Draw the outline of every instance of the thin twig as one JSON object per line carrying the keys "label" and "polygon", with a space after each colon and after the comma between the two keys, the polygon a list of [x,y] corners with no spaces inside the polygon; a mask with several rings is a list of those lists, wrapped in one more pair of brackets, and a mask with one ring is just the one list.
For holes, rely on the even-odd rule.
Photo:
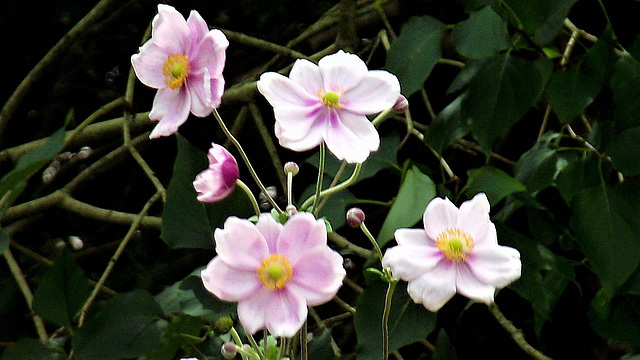
{"label": "thin twig", "polygon": [[66,134],[65,138],[64,147],[67,147],[79,134],[83,132],[86,127],[90,125],[102,116],[109,113],[113,110],[126,104],[125,99],[121,97],[116,99],[105,105],[101,107],[89,116],[79,125],[68,134]]}
{"label": "thin twig", "polygon": [[346,249],[351,251],[357,255],[365,259],[369,258],[372,253],[372,251],[356,245],[350,242],[345,238],[334,231],[328,235],[328,239],[340,248]]}
{"label": "thin twig", "polygon": [[521,330],[517,329],[504,315],[499,309],[496,304],[488,305],[489,310],[499,323],[505,330],[511,334],[511,336],[516,343],[522,350],[533,358],[539,360],[551,360],[551,358],[546,356],[530,345],[526,340],[523,335]]}
{"label": "thin twig", "polygon": [[306,55],[286,47],[257,38],[253,37],[240,33],[229,30],[224,29],[220,29],[230,40],[234,41],[250,46],[270,51],[275,53],[281,55],[294,59],[301,58],[305,59],[309,59]]}

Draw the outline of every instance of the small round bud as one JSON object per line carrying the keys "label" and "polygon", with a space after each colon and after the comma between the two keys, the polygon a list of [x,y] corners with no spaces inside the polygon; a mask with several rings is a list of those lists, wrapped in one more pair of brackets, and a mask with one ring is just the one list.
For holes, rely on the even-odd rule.
{"label": "small round bud", "polygon": [[91,147],[87,146],[83,146],[77,154],[77,157],[80,159],[86,159],[91,155],[92,151]]}
{"label": "small round bud", "polygon": [[51,168],[48,168],[43,171],[42,178],[43,183],[46,184],[50,183],[53,179],[55,175],[55,171]]}
{"label": "small round bud", "polygon": [[56,160],[53,160],[50,165],[49,168],[54,169],[56,172],[59,168],[60,170],[61,165],[60,161]]}
{"label": "small round bud", "polygon": [[[267,188],[266,186],[267,193],[271,198],[275,198],[278,194],[277,188],[274,186],[268,186]],[[259,201],[263,202],[266,201],[267,201],[267,197],[262,191],[259,195]]]}
{"label": "small round bud", "polygon": [[232,342],[227,342],[221,346],[221,353],[224,358],[227,359],[233,359],[236,357],[237,351],[237,345]]}
{"label": "small round bud", "polygon": [[347,211],[346,217],[347,221],[347,222],[351,227],[355,228],[359,228],[364,221],[365,219],[365,215],[363,211],[359,208],[352,208]]}
{"label": "small round bud", "polygon": [[219,318],[218,318],[214,326],[214,331],[218,334],[224,334],[230,331],[230,330],[233,326],[233,320],[228,316],[224,316]]}
{"label": "small round bud", "polygon": [[285,210],[286,210],[287,215],[290,217],[298,213],[297,208],[293,205],[288,205]]}
{"label": "small round bud", "polygon": [[77,251],[82,249],[84,244],[83,245],[83,240],[81,239],[77,236],[70,236],[68,237],[69,243],[73,249]]}
{"label": "small round bud", "polygon": [[259,206],[262,211],[267,211],[271,209],[271,204],[267,201],[262,201],[264,202],[260,202]]}
{"label": "small round bud", "polygon": [[63,153],[62,153],[57,156],[57,159],[62,162],[65,162],[71,159],[72,157],[72,153],[68,151]]}
{"label": "small round bud", "polygon": [[65,242],[61,239],[60,239],[56,241],[55,246],[56,250],[61,250],[66,247],[66,246]]}
{"label": "small round bud", "polygon": [[343,266],[345,269],[346,270],[353,270],[357,267],[356,266],[352,259],[348,258],[345,258],[343,262]]}
{"label": "small round bud", "polygon": [[402,114],[406,112],[408,108],[409,104],[407,98],[400,94],[396,102],[392,107],[393,111],[399,114]]}
{"label": "small round bud", "polygon": [[287,162],[284,166],[284,170],[285,174],[291,173],[294,177],[295,176],[299,173],[299,166],[294,162]]}

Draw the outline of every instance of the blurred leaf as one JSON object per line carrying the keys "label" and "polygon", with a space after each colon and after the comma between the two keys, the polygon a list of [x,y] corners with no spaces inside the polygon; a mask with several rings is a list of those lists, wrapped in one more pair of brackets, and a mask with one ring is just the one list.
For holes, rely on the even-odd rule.
{"label": "blurred leaf", "polygon": [[490,151],[493,141],[503,132],[516,123],[537,100],[542,91],[551,72],[551,63],[548,59],[541,57],[534,61],[522,58],[511,53],[497,55],[490,58],[483,64],[467,89],[467,95],[462,103],[464,114],[472,119],[472,132],[487,155]]}
{"label": "blurred leaf", "polygon": [[234,215],[242,217],[250,215],[253,211],[251,205],[244,192],[237,187],[232,194],[222,201],[210,204],[201,202],[196,199],[197,194],[192,184],[197,174],[207,168],[208,162],[205,153],[188,142],[184,137],[177,135],[178,151],[174,165],[172,178],[167,189],[167,199],[162,214],[162,231],[161,236],[170,248],[214,248],[213,230],[217,227],[222,227],[227,217]]}
{"label": "blurred leaf", "polygon": [[613,166],[625,176],[630,176],[640,174],[640,152],[640,127],[635,127],[626,130],[617,135],[612,142],[608,151],[612,160]]}
{"label": "blurred leaf", "polygon": [[551,185],[556,176],[568,163],[564,155],[561,156],[557,151],[558,147],[556,143],[560,135],[556,133],[547,133],[530,149],[521,156],[514,169],[514,178],[522,183],[526,186],[528,191],[539,191]]}
{"label": "blurred leaf", "polygon": [[490,6],[486,6],[481,9],[471,14],[469,18],[455,25],[452,32],[452,39],[457,51],[461,54],[469,58],[476,59],[482,59],[494,55],[510,46],[509,36],[507,32],[506,23]]}
{"label": "blurred leaf", "polygon": [[2,356],[2,360],[58,360],[63,358],[55,350],[48,347],[39,340],[31,338],[22,338],[13,345],[5,350]]}
{"label": "blurred leaf", "polygon": [[462,191],[470,196],[474,195],[481,192],[486,194],[491,205],[494,206],[504,198],[512,194],[519,192],[526,191],[526,187],[521,183],[501,170],[490,166],[485,166],[474,171],[470,177],[466,185]]}
{"label": "blurred leaf", "polygon": [[433,355],[432,360],[456,360],[458,359],[455,348],[450,341],[449,337],[444,329],[441,329],[438,334],[435,345],[435,351]]}
{"label": "blurred leaf", "polygon": [[58,326],[70,327],[72,319],[73,319],[91,293],[91,288],[88,280],[83,271],[76,262],[72,254],[65,248],[60,253],[54,264],[45,274],[35,291],[32,305],[34,312],[46,320],[52,322]]}
{"label": "blurred leaf", "polygon": [[173,317],[167,326],[165,334],[156,350],[147,356],[145,360],[171,360],[175,358],[175,354],[179,349],[183,349],[187,350],[190,346],[202,341],[200,334],[205,324],[205,320],[199,317],[195,317],[185,314],[180,314],[177,316]]}
{"label": "blurred leaf", "polygon": [[638,35],[637,35],[634,41],[630,47],[627,50],[636,60],[640,62],[640,34]]}
{"label": "blurred leaf", "polygon": [[[436,317],[435,313],[430,312],[421,305],[415,303],[409,296],[406,290],[406,283],[400,281],[397,285],[393,295],[388,325],[389,333],[389,351],[392,352],[404,346],[423,339],[435,329]],[[358,360],[377,360],[382,358],[382,332],[381,327],[384,302],[388,284],[381,281],[377,281],[371,284],[358,299],[356,307],[358,310],[353,318],[358,341],[356,350]]]}
{"label": "blurred leaf", "polygon": [[439,154],[443,152],[447,146],[466,135],[470,130],[470,123],[466,117],[461,113],[461,105],[465,95],[463,94],[454,100],[437,115],[436,119],[433,120],[425,132],[424,141],[428,145]]}
{"label": "blurred leaf", "polygon": [[640,126],[640,96],[640,62],[626,53],[619,58],[610,81],[610,85],[613,93],[614,111],[615,120],[620,130],[623,130]]}
{"label": "blurred leaf", "polygon": [[595,296],[588,314],[593,329],[601,335],[633,346],[640,346],[640,312],[640,296],[630,294],[615,296],[611,299],[604,289]]}
{"label": "blurred leaf", "polygon": [[336,358],[333,353],[331,346],[331,330],[326,328],[323,332],[318,335],[314,336],[312,340],[308,344],[308,358],[315,360],[328,360]]}
{"label": "blurred leaf", "polygon": [[640,261],[640,219],[637,215],[640,211],[640,188],[632,186],[608,186],[603,183],[599,186],[582,190],[575,195],[571,204],[573,212],[570,222],[570,226],[577,238],[580,246],[601,282],[603,287],[613,292],[622,285],[638,266]]}
{"label": "blurred leaf", "polygon": [[387,216],[384,221],[377,238],[378,243],[382,247],[390,240],[391,240],[396,229],[413,226],[422,219],[423,214],[428,204],[436,195],[436,185],[429,177],[421,172],[416,166],[412,166],[407,172],[392,206]]}
{"label": "blurred leaf", "polygon": [[457,2],[461,4],[463,7],[465,12],[469,14],[478,9],[486,5],[492,5],[498,2],[495,0],[457,0]]}
{"label": "blurred leaf", "polygon": [[78,329],[72,341],[72,345],[76,360],[117,360],[123,358],[134,358],[150,353],[156,348],[163,336],[168,323],[163,319],[164,313],[151,294],[142,290],[136,290],[128,293],[121,293],[111,300],[93,317],[87,320],[84,325]]}
{"label": "blurred leaf", "polygon": [[526,0],[505,0],[508,5],[522,23],[526,32],[533,37],[534,41],[541,45],[545,45],[555,38],[562,28],[563,22],[567,17],[572,6],[578,0],[538,0],[534,1]]}
{"label": "blurred leaf", "polygon": [[0,255],[6,251],[9,247],[10,243],[10,238],[8,234],[5,230],[0,228]]}
{"label": "blurred leaf", "polygon": [[438,61],[441,57],[441,53],[439,42],[442,28],[445,24],[434,18],[426,15],[421,17],[411,17],[402,28],[399,36],[393,43],[387,55],[386,67],[389,71],[397,76],[400,82],[403,94],[408,97],[422,88],[425,81]]}

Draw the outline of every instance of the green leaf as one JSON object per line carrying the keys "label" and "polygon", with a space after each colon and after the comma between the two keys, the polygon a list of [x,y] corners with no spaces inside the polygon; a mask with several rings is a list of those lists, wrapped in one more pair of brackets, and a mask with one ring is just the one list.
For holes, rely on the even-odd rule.
{"label": "green leaf", "polygon": [[58,360],[62,358],[54,349],[51,349],[37,339],[29,338],[23,338],[19,340],[12,346],[6,349],[2,356],[2,360]]}
{"label": "green leaf", "polygon": [[433,355],[432,360],[456,360],[458,359],[455,348],[451,342],[450,343],[449,337],[444,329],[441,329],[438,334],[435,345],[435,351]]}
{"label": "green leaf", "polygon": [[609,296],[602,291],[597,294],[592,303],[588,313],[591,324],[594,330],[603,336],[634,346],[640,346],[640,314],[640,296],[636,295],[618,295],[609,300]]}
{"label": "green leaf", "polygon": [[46,320],[52,322],[58,326],[70,327],[71,321],[79,311],[91,292],[91,288],[88,280],[70,252],[65,248],[61,252],[54,264],[45,274],[40,283],[35,291],[32,305],[34,312]]}
{"label": "green leaf", "polygon": [[481,9],[471,14],[469,19],[456,24],[452,32],[452,39],[457,51],[461,54],[469,58],[476,59],[480,59],[495,55],[502,50],[506,49],[510,46],[509,35],[508,35],[505,21],[489,6],[486,6]]}
{"label": "green leaf", "polygon": [[465,95],[461,95],[453,101],[438,114],[436,118],[431,122],[424,135],[424,142],[440,155],[447,146],[466,135],[470,130],[470,124],[469,119],[462,114],[461,105]]}
{"label": "green leaf", "polygon": [[528,191],[539,191],[551,185],[556,176],[568,163],[564,155],[562,157],[557,151],[558,147],[556,143],[560,135],[556,133],[547,133],[530,149],[521,156],[514,169],[514,178],[522,183],[526,186]]}
{"label": "green leaf", "polygon": [[[402,282],[396,286],[392,300],[388,324],[389,334],[389,351],[392,352],[404,346],[423,339],[434,330],[436,317],[435,313],[430,312],[421,305],[415,303],[409,296],[406,290],[406,284]],[[377,360],[382,358],[382,332],[381,327],[384,302],[388,284],[378,281],[370,285],[358,299],[356,307],[358,310],[353,318],[358,341],[356,351],[358,360]]]}
{"label": "green leaf", "polygon": [[601,282],[603,287],[612,293],[626,281],[640,263],[640,240],[640,219],[637,215],[640,211],[640,188],[633,186],[620,186],[612,187],[603,184],[599,186],[582,190],[575,195],[571,204],[573,212],[570,222],[570,226],[578,239],[578,243]]}
{"label": "green leaf", "polygon": [[171,360],[175,358],[175,354],[180,348],[188,350],[189,346],[193,345],[201,341],[201,333],[206,321],[199,317],[195,317],[185,314],[181,314],[172,318],[162,339],[159,346],[150,354],[146,356],[146,360]]}
{"label": "green leaf", "polygon": [[640,152],[640,127],[635,127],[626,130],[617,135],[612,142],[608,151],[611,157],[613,165],[616,169],[626,176],[630,176],[640,174]]}
{"label": "green leaf", "polygon": [[536,60],[530,60],[511,54],[498,54],[490,58],[483,64],[470,84],[462,106],[464,113],[472,119],[472,132],[485,152],[489,153],[493,142],[500,134],[515,124],[536,101],[542,92],[551,71],[551,62],[544,57],[540,57]]}
{"label": "green leaf", "polygon": [[610,81],[610,85],[613,93],[614,115],[616,123],[621,130],[632,128],[640,126],[640,113],[638,110],[640,107],[640,62],[627,53],[621,56],[616,64],[615,69]]}
{"label": "green leaf", "polygon": [[309,359],[318,360],[328,360],[336,358],[333,353],[331,346],[331,330],[326,328],[323,332],[316,336],[315,335],[308,345],[308,349]]}
{"label": "green leaf", "polygon": [[545,45],[555,38],[562,28],[564,19],[568,16],[570,9],[578,0],[538,0],[534,1],[526,0],[506,0],[506,2],[522,23],[526,32],[533,37],[534,41],[541,45]]}
{"label": "green leaf", "polygon": [[148,292],[141,290],[136,290],[129,293],[123,293],[110,300],[93,318],[88,319],[84,325],[78,329],[72,341],[72,346],[77,360],[117,360],[123,358],[134,358],[150,353],[156,348],[163,336],[168,323],[163,319],[164,313],[158,304]]}
{"label": "green leaf", "polygon": [[9,247],[10,243],[10,239],[9,235],[5,230],[0,228],[0,255],[6,251]]}
{"label": "green leaf", "polygon": [[[326,219],[331,224],[334,229],[338,229],[346,224],[346,211],[348,206],[357,200],[357,199],[349,189],[345,189],[331,196],[321,210],[318,216],[326,217]],[[301,199],[307,199],[315,193],[315,184],[311,184],[302,193]],[[330,187],[331,179],[323,178],[323,189]]]}
{"label": "green leaf", "polygon": [[464,187],[463,192],[471,196],[481,192],[486,194],[491,205],[494,206],[504,198],[512,194],[519,192],[526,191],[526,187],[521,183],[501,170],[490,166],[485,166],[474,171],[470,177],[466,186]]}
{"label": "green leaf", "polygon": [[184,137],[177,135],[178,147],[178,153],[174,163],[173,174],[167,190],[167,199],[162,214],[162,225],[161,236],[170,248],[214,248],[213,230],[217,227],[222,227],[226,218],[232,215],[243,217],[249,216],[253,212],[251,205],[244,192],[237,187],[232,194],[223,200],[212,204],[204,203],[197,200],[197,194],[192,184],[197,174],[207,168],[208,162],[205,153],[188,142]]}
{"label": "green leaf", "polygon": [[442,28],[445,24],[434,18],[426,15],[421,17],[411,17],[402,28],[399,36],[393,43],[387,55],[386,67],[389,71],[397,76],[400,82],[403,94],[408,97],[422,88],[425,81],[441,57],[441,53],[439,42]]}
{"label": "green leaf", "polygon": [[391,240],[396,229],[413,226],[420,221],[428,203],[436,196],[436,185],[429,177],[421,172],[416,166],[412,166],[408,170],[399,190],[398,194],[387,216],[384,221],[377,238],[378,243],[382,247],[390,240]]}

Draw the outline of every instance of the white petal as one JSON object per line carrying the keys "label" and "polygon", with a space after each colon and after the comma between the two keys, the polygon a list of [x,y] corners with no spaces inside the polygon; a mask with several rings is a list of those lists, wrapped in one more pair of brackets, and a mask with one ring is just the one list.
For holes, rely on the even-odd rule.
{"label": "white petal", "polygon": [[354,114],[348,111],[339,111],[338,116],[344,125],[367,145],[369,151],[373,152],[378,150],[380,143],[380,137],[374,125],[363,115]]}
{"label": "white petal", "polygon": [[495,287],[480,281],[468,267],[465,263],[459,263],[457,267],[457,273],[456,282],[457,292],[464,296],[476,301],[487,304],[491,304],[493,302],[495,291]]}
{"label": "white petal", "polygon": [[161,136],[167,136],[177,132],[179,126],[183,124],[188,119],[191,102],[189,91],[185,86],[175,90],[168,88],[158,90],[153,102],[152,108],[149,114],[150,120],[159,120],[160,122],[153,130],[150,135],[150,138],[155,138]]}
{"label": "white petal", "polygon": [[430,271],[444,258],[443,254],[435,247],[408,245],[401,245],[387,249],[383,259],[383,266],[391,268],[394,277],[398,277],[406,281],[410,281],[417,278]]}
{"label": "white petal", "polygon": [[256,224],[257,229],[258,229],[265,239],[268,245],[270,254],[276,254],[276,243],[279,236],[283,229],[283,225],[275,221],[271,215],[272,214],[264,213],[259,216],[259,220]]}
{"label": "white petal", "polygon": [[258,291],[254,293],[254,296],[238,302],[237,311],[239,320],[246,331],[250,334],[255,334],[258,330],[266,328],[266,315],[268,311],[268,307],[270,300],[274,293],[263,286]]}
{"label": "white petal", "polygon": [[424,229],[414,229],[402,228],[395,230],[394,235],[396,242],[400,245],[410,245],[419,246],[434,245],[434,241],[428,238]]}
{"label": "white petal", "polygon": [[276,243],[277,253],[285,255],[293,267],[305,253],[318,246],[326,246],[327,240],[326,226],[324,222],[320,220],[316,220],[312,214],[304,212],[300,212],[293,216],[285,223],[282,231]]}
{"label": "white petal", "polygon": [[[318,103],[312,106],[279,106],[274,108],[274,112],[275,118],[280,127],[279,139],[285,139],[285,141],[300,141],[305,139],[313,127],[322,127],[326,126],[323,117],[324,110],[322,103]],[[309,146],[312,147],[318,145],[316,144]]]}
{"label": "white petal", "polygon": [[347,92],[359,84],[366,75],[368,71],[366,64],[356,55],[338,51],[337,53],[323,57],[318,63],[323,79],[324,87],[324,91],[333,91],[339,94],[343,92]]}
{"label": "white petal", "polygon": [[169,56],[164,50],[156,45],[152,41],[148,41],[139,49],[140,53],[132,55],[131,60],[136,75],[141,82],[147,86],[158,89],[162,89],[167,87],[165,80],[166,78],[163,72],[163,67]]}
{"label": "white petal", "polygon": [[272,72],[261,74],[257,87],[259,91],[273,107],[286,106],[295,106],[302,107],[318,103],[318,98],[316,95],[312,95],[306,92],[304,88],[294,82],[290,79],[280,74]]}
{"label": "white petal", "polygon": [[246,299],[252,296],[262,285],[256,275],[255,271],[246,271],[231,267],[225,263],[219,256],[215,257],[201,273],[201,278],[206,289],[222,300],[229,301],[237,301]]}
{"label": "white petal", "polygon": [[211,114],[213,108],[210,104],[210,88],[209,90],[210,80],[206,68],[201,76],[190,75],[187,81],[187,84],[189,88],[191,97],[191,113],[198,117],[205,117]]}
{"label": "white petal", "polygon": [[300,152],[309,150],[318,146],[323,142],[324,126],[311,126],[309,132],[306,136],[299,140],[293,140],[285,136],[282,136],[282,128],[279,122],[275,122],[274,131],[276,136],[279,140],[280,145],[283,147],[291,150]]}
{"label": "white petal", "polygon": [[229,217],[225,222],[224,229],[216,229],[214,235],[216,246],[216,251],[226,264],[231,266],[249,271],[257,269],[260,265],[263,259],[269,255],[267,242],[254,224],[247,220],[234,217]]}
{"label": "white petal", "polygon": [[315,64],[305,59],[298,59],[294,64],[289,75],[289,77],[292,81],[305,89],[308,94],[317,94],[318,91],[322,91],[324,87],[319,67]]}
{"label": "white petal", "polygon": [[209,30],[206,22],[196,10],[191,10],[190,14],[186,22],[188,27],[190,31],[190,36],[192,41],[192,45],[196,45],[206,34]]}
{"label": "white petal", "polygon": [[280,291],[275,291],[268,300],[266,316],[266,326],[272,336],[293,337],[302,326],[307,317],[308,312],[305,300],[299,295],[289,291],[286,288]]}
{"label": "white petal", "polygon": [[370,153],[370,149],[368,144],[358,137],[348,128],[338,120],[337,112],[335,110],[330,112],[331,120],[331,125],[325,127],[324,130],[323,136],[328,149],[340,160],[344,160],[350,163],[361,163],[366,160]]}
{"label": "white petal", "polygon": [[475,248],[468,258],[467,261],[468,266],[478,279],[497,288],[502,288],[520,278],[521,274],[521,268],[520,253],[515,249],[510,247],[497,245],[495,246],[486,246],[479,248]]}
{"label": "white petal", "polygon": [[347,110],[355,113],[367,115],[377,113],[393,107],[398,99],[400,92],[400,85],[397,78],[388,72],[379,70],[369,71],[359,84],[347,92],[341,99]]}
{"label": "white petal", "polygon": [[190,44],[190,31],[184,18],[175,8],[169,5],[158,4],[158,13],[154,18],[152,24],[152,41],[157,45],[165,50],[169,55],[182,54],[186,54]]}
{"label": "white petal", "polygon": [[407,290],[414,302],[423,304],[429,311],[436,312],[450,299],[456,294],[456,270],[454,265],[448,260],[443,260],[438,264],[432,270],[409,282]]}
{"label": "white petal", "polygon": [[343,267],[343,258],[336,252],[332,250],[327,246],[316,247],[306,252],[298,261],[293,268],[293,276],[287,286],[291,291],[301,295],[311,307],[327,302],[334,297],[341,286],[346,273]]}
{"label": "white petal", "polygon": [[457,222],[459,209],[447,198],[433,198],[427,206],[423,218],[424,226],[427,234],[431,239],[435,240],[440,233],[446,230],[455,228]]}
{"label": "white petal", "polygon": [[456,227],[468,233],[473,238],[475,247],[484,244],[493,245],[497,244],[497,237],[495,227],[491,221],[489,216],[490,206],[488,199],[484,193],[479,193],[472,199],[463,203],[460,207]]}

